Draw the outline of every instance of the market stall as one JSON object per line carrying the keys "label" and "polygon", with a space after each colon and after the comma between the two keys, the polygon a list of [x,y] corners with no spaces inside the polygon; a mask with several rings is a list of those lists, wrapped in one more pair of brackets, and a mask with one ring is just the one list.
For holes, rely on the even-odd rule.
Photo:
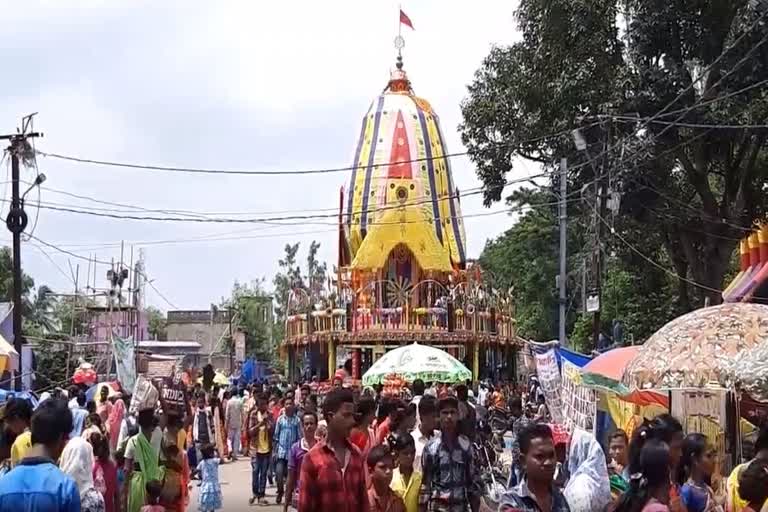
{"label": "market stall", "polygon": [[746,353],[768,343],[768,306],[744,303],[732,303],[696,310],[671,321],[650,337],[626,367],[621,383],[629,389],[665,391],[669,395],[671,413],[682,420],[685,431],[699,431],[709,435],[716,446],[735,463],[740,457],[740,435],[738,405],[739,396],[735,387]]}

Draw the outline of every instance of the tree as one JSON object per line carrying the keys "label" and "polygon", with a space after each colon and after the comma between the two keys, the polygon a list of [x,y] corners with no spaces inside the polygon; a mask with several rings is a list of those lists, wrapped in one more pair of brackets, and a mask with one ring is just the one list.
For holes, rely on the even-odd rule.
{"label": "tree", "polygon": [[[531,206],[510,229],[496,239],[488,242],[480,258],[480,263],[491,286],[501,290],[514,286],[517,332],[523,337],[540,341],[557,338],[559,300],[556,285],[559,257],[558,221],[555,207],[551,205],[551,192],[522,189],[510,195],[510,202]],[[626,339],[643,340],[677,314],[680,309],[675,302],[675,282],[665,270],[654,267],[648,268],[636,253],[619,244],[608,242],[606,246],[606,260],[603,283],[601,331],[611,337],[613,320],[621,321]],[[584,313],[582,277],[585,270],[585,262],[591,258],[593,245],[588,229],[575,214],[568,231],[568,256],[566,333],[572,345],[579,350],[588,352],[594,349],[592,315]],[[619,226],[634,246],[640,246],[653,257],[664,261],[665,255],[659,243],[634,227],[631,218]]]}
{"label": "tree", "polygon": [[311,297],[317,297],[321,296],[326,288],[327,272],[327,263],[323,262],[318,262],[317,258],[317,254],[320,247],[320,243],[313,240],[310,244],[307,259],[307,265],[306,284]]}
{"label": "tree", "polygon": [[285,245],[285,256],[278,262],[279,269],[273,280],[275,292],[275,315],[277,324],[282,324],[285,320],[290,292],[295,286],[303,287],[303,281],[301,275],[301,270],[296,261],[296,257],[299,249],[299,243]]}
{"label": "tree", "polygon": [[[486,187],[485,203],[501,200],[505,177],[520,156],[540,162],[548,169],[561,157],[567,157],[572,171],[569,177],[570,191],[597,182],[621,192],[621,211],[665,249],[664,265],[677,276],[677,303],[691,307],[707,298],[716,304],[737,242],[765,212],[768,202],[766,154],[767,130],[758,128],[723,128],[723,125],[762,125],[768,117],[768,99],[758,87],[739,92],[768,78],[768,25],[757,23],[759,14],[748,0],[695,0],[687,2],[665,2],[661,0],[522,0],[516,15],[523,39],[511,46],[493,48],[477,72],[463,104],[462,137]],[[570,131],[581,126],[588,151],[575,150]]]}
{"label": "tree", "polygon": [[42,334],[47,334],[59,331],[59,325],[55,316],[56,307],[58,302],[52,290],[46,285],[42,285],[36,291],[33,302],[28,301],[26,305],[27,313],[27,320],[32,326],[36,326],[40,328]]}
{"label": "tree", "polygon": [[[514,226],[496,239],[487,243],[480,257],[480,263],[492,287],[505,290],[514,286],[515,308],[518,333],[524,337],[536,340],[549,340],[557,337],[558,295],[555,285],[555,277],[558,272],[558,242],[557,219],[551,207],[535,207],[522,215]],[[533,192],[527,199],[534,203],[547,195],[543,192]]]}
{"label": "tree", "polygon": [[52,313],[58,328],[58,332],[67,335],[79,336],[88,334],[89,331],[88,324],[89,317],[87,313],[87,307],[95,305],[92,298],[80,293],[77,297],[69,296],[65,296],[56,301]]}
{"label": "tree", "polygon": [[[67,367],[68,351],[63,348],[61,344],[57,344],[52,340],[43,337],[38,343],[34,352],[36,365],[35,380],[35,388],[39,390],[48,389],[52,386],[58,386],[67,381],[70,377],[67,373]],[[59,337],[57,334],[53,337]]]}
{"label": "tree", "polygon": [[[7,247],[0,247],[0,301],[11,302],[13,295],[13,262],[11,249]],[[29,276],[23,273],[22,278],[22,297],[27,296],[30,291],[34,288],[34,280]]]}
{"label": "tree", "polygon": [[148,322],[148,331],[151,337],[157,340],[166,340],[167,336],[166,326],[167,328],[167,320],[165,314],[157,308],[152,306],[147,306],[144,311],[147,316]]}
{"label": "tree", "polygon": [[271,311],[273,307],[273,298],[265,291],[263,278],[246,283],[235,282],[230,298],[223,304],[223,308],[231,308],[236,319],[236,327],[242,328],[246,334],[246,354],[263,361],[270,361],[274,366],[279,359],[272,333],[275,327]]}

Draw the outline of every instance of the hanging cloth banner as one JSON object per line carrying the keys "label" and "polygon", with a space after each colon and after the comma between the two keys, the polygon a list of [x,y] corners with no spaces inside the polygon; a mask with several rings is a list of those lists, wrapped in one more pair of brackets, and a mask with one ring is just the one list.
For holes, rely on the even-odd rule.
{"label": "hanging cloth banner", "polygon": [[564,423],[567,430],[572,433],[575,426],[587,431],[594,433],[597,396],[594,390],[584,387],[580,368],[563,357],[562,361],[562,387],[561,395],[563,406]]}
{"label": "hanging cloth banner", "polygon": [[538,379],[545,398],[547,407],[554,423],[563,424],[564,419],[563,416],[561,394],[561,378],[555,349],[550,349],[542,353],[535,353],[535,357]]}
{"label": "hanging cloth banner", "polygon": [[126,338],[122,338],[113,333],[113,348],[118,380],[119,380],[124,390],[133,390],[136,379],[136,372],[134,352],[134,343],[132,337]]}

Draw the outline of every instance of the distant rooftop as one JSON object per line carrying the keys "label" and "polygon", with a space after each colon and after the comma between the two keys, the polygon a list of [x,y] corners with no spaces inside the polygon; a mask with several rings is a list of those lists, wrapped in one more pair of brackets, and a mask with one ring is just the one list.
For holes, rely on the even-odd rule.
{"label": "distant rooftop", "polygon": [[140,341],[138,344],[138,348],[142,349],[163,348],[195,349],[200,349],[202,345],[198,342],[194,341]]}

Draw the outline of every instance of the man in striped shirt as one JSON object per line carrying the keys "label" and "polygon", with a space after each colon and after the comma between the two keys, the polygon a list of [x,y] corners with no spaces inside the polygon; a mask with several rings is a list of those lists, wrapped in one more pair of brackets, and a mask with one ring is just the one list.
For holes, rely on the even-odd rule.
{"label": "man in striped shirt", "polygon": [[301,423],[295,412],[294,402],[292,397],[286,397],[284,401],[284,414],[279,417],[276,423],[274,434],[274,447],[275,467],[277,490],[276,503],[280,504],[284,495],[284,485],[287,474],[288,459],[290,454],[291,448],[301,437]]}

